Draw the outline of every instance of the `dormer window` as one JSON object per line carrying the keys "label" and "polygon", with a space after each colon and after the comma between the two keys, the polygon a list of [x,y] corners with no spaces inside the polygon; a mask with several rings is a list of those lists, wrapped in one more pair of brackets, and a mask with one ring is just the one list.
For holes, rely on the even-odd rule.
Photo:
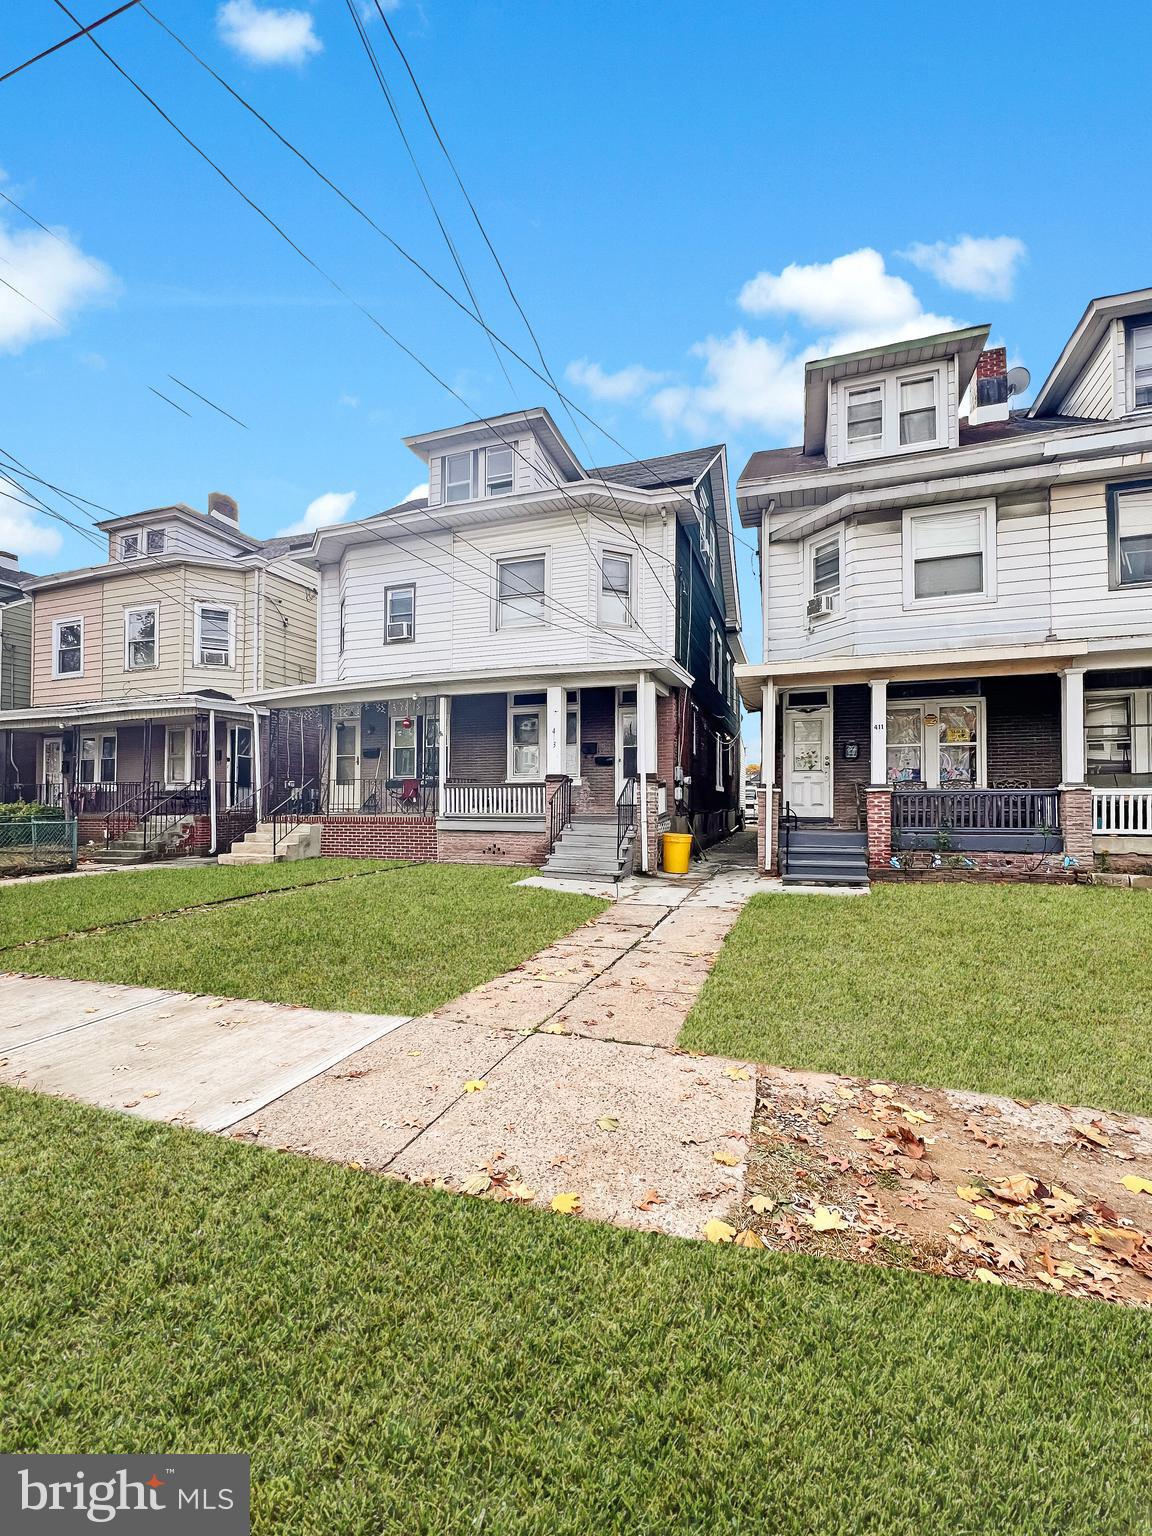
{"label": "dormer window", "polygon": [[904,370],[869,378],[866,382],[844,381],[833,387],[839,391],[839,461],[859,460],[947,446],[947,425],[942,408],[944,370],[942,366],[928,369]]}
{"label": "dormer window", "polygon": [[513,450],[509,447],[489,448],[485,452],[485,495],[492,496],[510,494],[514,485],[513,472]]}
{"label": "dormer window", "polygon": [[147,554],[163,554],[166,547],[166,529],[149,529],[146,534],[146,541],[145,546]]}
{"label": "dormer window", "polygon": [[140,537],[138,533],[124,534],[120,540],[120,559],[125,560],[134,559],[140,556]]}
{"label": "dormer window", "polygon": [[472,455],[468,453],[447,455],[444,460],[444,487],[443,500],[449,503],[466,501],[472,499]]}
{"label": "dormer window", "polygon": [[1152,322],[1134,325],[1128,335],[1132,360],[1132,379],[1134,409],[1152,409]]}
{"label": "dormer window", "polygon": [[511,494],[515,487],[515,471],[516,443],[497,445],[445,455],[441,460],[441,485],[440,500],[442,504],[465,502],[480,497],[493,497]]}

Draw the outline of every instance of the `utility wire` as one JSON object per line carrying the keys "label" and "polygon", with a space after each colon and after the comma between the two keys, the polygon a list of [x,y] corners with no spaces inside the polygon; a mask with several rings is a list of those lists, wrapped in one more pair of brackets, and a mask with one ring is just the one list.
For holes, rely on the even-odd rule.
{"label": "utility wire", "polygon": [[[134,7],[141,0],[129,0],[114,10],[47,48],[0,76],[0,85],[19,73],[77,40],[88,35],[96,29]],[[79,24],[76,17],[71,18]]]}
{"label": "utility wire", "polygon": [[164,394],[150,385],[146,386],[152,393],[178,411],[191,419],[191,413]]}
{"label": "utility wire", "polygon": [[247,424],[241,421],[236,417],[173,375],[167,374],[170,380],[222,415],[244,429],[248,430]]}

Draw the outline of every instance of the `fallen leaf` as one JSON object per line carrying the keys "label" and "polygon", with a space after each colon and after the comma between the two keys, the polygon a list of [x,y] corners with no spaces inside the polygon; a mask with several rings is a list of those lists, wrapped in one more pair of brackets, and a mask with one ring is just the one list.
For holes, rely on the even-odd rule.
{"label": "fallen leaf", "polygon": [[1022,1174],[1016,1174],[996,1181],[991,1187],[991,1192],[998,1198],[1013,1203],[1022,1204],[1032,1199],[1038,1188],[1038,1181]]}
{"label": "fallen leaf", "polygon": [[606,1115],[599,1118],[596,1123],[601,1130],[608,1132],[613,1132],[619,1129],[620,1122],[615,1116]]}
{"label": "fallen leaf", "polygon": [[362,1162],[353,1160],[348,1162],[345,1166],[356,1171],[363,1171],[365,1165]]}
{"label": "fallen leaf", "polygon": [[1111,1144],[1111,1138],[1101,1131],[1094,1125],[1088,1125],[1081,1123],[1073,1123],[1071,1128],[1073,1133],[1082,1139],[1102,1148],[1108,1148]]}
{"label": "fallen leaf", "polygon": [[513,1199],[527,1203],[534,1201],[538,1192],[523,1182],[517,1182],[508,1186],[508,1193]]}
{"label": "fallen leaf", "polygon": [[567,1032],[562,1024],[556,1022],[542,1026],[541,1032],[553,1035],[563,1035]]}
{"label": "fallen leaf", "polygon": [[735,1245],[747,1248],[763,1248],[765,1245],[764,1241],[754,1230],[747,1228],[737,1234],[733,1241]]}
{"label": "fallen leaf", "polygon": [[714,1161],[724,1166],[732,1167],[738,1165],[741,1160],[740,1155],[727,1149],[722,1148],[714,1152],[713,1157]]}
{"label": "fallen leaf", "polygon": [[553,1212],[564,1214],[579,1213],[582,1209],[582,1198],[579,1193],[571,1192],[556,1194],[550,1201],[550,1207]]}
{"label": "fallen leaf", "polygon": [[914,1109],[905,1110],[905,1118],[911,1122],[916,1123],[931,1123],[935,1118],[929,1113]]}
{"label": "fallen leaf", "polygon": [[813,1229],[818,1232],[822,1232],[848,1229],[850,1224],[840,1213],[818,1204],[808,1220]]}
{"label": "fallen leaf", "polygon": [[491,1186],[492,1180],[486,1171],[476,1171],[463,1180],[460,1186],[461,1193],[476,1196],[486,1193]]}
{"label": "fallen leaf", "polygon": [[134,1099],[123,1103],[122,1107],[127,1108],[135,1107],[140,1103],[139,1099]]}
{"label": "fallen leaf", "polygon": [[725,1069],[723,1075],[734,1081],[747,1081],[750,1077],[750,1073],[745,1068],[733,1066]]}
{"label": "fallen leaf", "polygon": [[641,1200],[636,1203],[634,1208],[643,1212],[649,1212],[657,1206],[667,1203],[665,1198],[656,1189],[648,1189]]}
{"label": "fallen leaf", "polygon": [[977,1186],[967,1185],[956,1187],[956,1193],[963,1200],[967,1202],[977,1202],[983,1199],[983,1190]]}
{"label": "fallen leaf", "polygon": [[707,1241],[715,1243],[732,1242],[736,1235],[736,1228],[718,1218],[713,1218],[704,1224],[701,1230]]}
{"label": "fallen leaf", "polygon": [[966,1128],[974,1138],[982,1144],[990,1148],[1003,1148],[1003,1142],[997,1138],[970,1116],[964,1123]]}
{"label": "fallen leaf", "polygon": [[869,1090],[875,1097],[892,1097],[896,1090],[890,1085],[883,1083],[874,1083],[867,1086]]}
{"label": "fallen leaf", "polygon": [[777,1202],[773,1197],[763,1194],[759,1194],[752,1197],[749,1202],[750,1209],[757,1214],[768,1214],[776,1207]]}
{"label": "fallen leaf", "polygon": [[468,1094],[485,1090],[487,1086],[486,1080],[479,1079],[467,1081],[464,1086],[464,1092]]}
{"label": "fallen leaf", "polygon": [[1120,1180],[1121,1184],[1132,1193],[1142,1193],[1152,1195],[1152,1180],[1136,1175],[1127,1175]]}
{"label": "fallen leaf", "polygon": [[972,1278],[977,1281],[1003,1286],[1005,1283],[1002,1277],[985,1268],[979,1268],[975,1270]]}
{"label": "fallen leaf", "polygon": [[974,1204],[969,1207],[970,1213],[977,1216],[981,1219],[987,1221],[994,1221],[996,1218],[996,1212],[986,1206],[979,1204]]}
{"label": "fallen leaf", "polygon": [[848,1101],[854,1100],[855,1096],[853,1090],[843,1086],[838,1086],[835,1091],[838,1098]]}
{"label": "fallen leaf", "polygon": [[863,1128],[855,1128],[852,1133],[855,1138],[864,1141],[871,1141],[875,1139],[875,1133],[870,1130]]}
{"label": "fallen leaf", "polygon": [[[160,1090],[147,1090],[142,1092],[141,1098],[146,1099],[154,1098],[160,1096]],[[242,1100],[235,1102],[243,1102]]]}

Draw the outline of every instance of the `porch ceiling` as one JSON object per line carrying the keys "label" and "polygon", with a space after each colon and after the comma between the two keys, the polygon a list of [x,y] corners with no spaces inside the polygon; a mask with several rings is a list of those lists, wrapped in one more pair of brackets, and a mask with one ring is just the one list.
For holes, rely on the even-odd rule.
{"label": "porch ceiling", "polygon": [[[884,680],[888,682],[933,681],[956,678],[1055,673],[1069,667],[1083,667],[1090,652],[1086,641],[1074,641],[997,649],[885,654],[800,660],[737,668],[737,682],[745,707],[757,713],[761,708],[763,686],[792,687],[819,686]],[[1100,656],[1099,666],[1116,665]]]}

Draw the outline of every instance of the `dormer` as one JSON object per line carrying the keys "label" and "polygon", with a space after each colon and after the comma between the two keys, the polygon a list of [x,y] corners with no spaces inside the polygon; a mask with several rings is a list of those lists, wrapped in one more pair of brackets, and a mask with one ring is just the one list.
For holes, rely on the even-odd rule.
{"label": "dormer", "polygon": [[912,339],[848,354],[810,361],[805,368],[804,454],[825,456],[829,467],[955,447],[959,440],[959,403],[970,384],[989,333],[989,326],[977,326],[936,336]]}
{"label": "dormer", "polygon": [[537,408],[405,438],[406,445],[428,466],[429,507],[443,507],[540,492],[583,478],[583,469],[546,409]]}
{"label": "dormer", "polygon": [[95,526],[107,533],[109,541],[109,562],[118,564],[150,559],[161,559],[189,554],[205,554],[231,558],[255,552],[262,542],[240,530],[236,501],[222,493],[211,492],[206,513],[180,503],[104,520]]}
{"label": "dormer", "polygon": [[1143,418],[1152,413],[1152,289],[1146,289],[1095,299],[1090,303],[1037,396],[1029,414],[1035,418],[1062,417],[1107,421]]}

